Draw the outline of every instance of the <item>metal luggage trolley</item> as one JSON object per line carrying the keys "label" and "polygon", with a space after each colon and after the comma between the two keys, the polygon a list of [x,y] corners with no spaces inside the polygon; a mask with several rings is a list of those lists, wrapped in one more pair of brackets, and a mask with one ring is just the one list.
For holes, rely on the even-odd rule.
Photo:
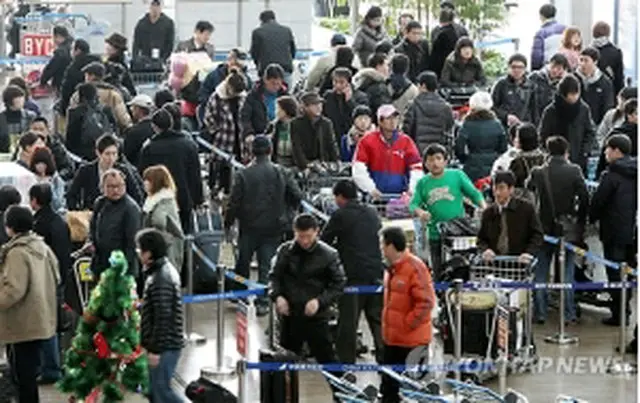
{"label": "metal luggage trolley", "polygon": [[[470,269],[470,281],[484,283],[495,281],[500,282],[511,282],[531,284],[534,278],[534,270],[537,263],[537,258],[525,263],[521,262],[517,256],[497,256],[491,261],[484,261],[481,256],[475,256]],[[509,357],[510,368],[519,372],[532,366],[537,362],[536,349],[532,339],[533,319],[532,289],[528,288],[522,289],[511,289],[503,292],[521,313],[522,330],[524,335],[521,346],[516,346],[516,350]]]}
{"label": "metal luggage trolley", "polygon": [[311,201],[315,204],[313,199],[319,195],[323,195],[330,194],[332,200],[332,188],[339,180],[351,178],[351,165],[347,163],[338,162],[340,163],[323,163],[311,165],[307,174],[300,173],[300,186],[306,199]]}

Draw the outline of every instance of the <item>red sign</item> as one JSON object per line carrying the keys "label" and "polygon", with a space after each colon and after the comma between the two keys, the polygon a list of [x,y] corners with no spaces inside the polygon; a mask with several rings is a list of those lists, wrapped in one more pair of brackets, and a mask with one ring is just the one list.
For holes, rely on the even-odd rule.
{"label": "red sign", "polygon": [[22,36],[21,41],[20,54],[24,56],[34,56],[39,57],[52,55],[55,47],[52,35],[47,34],[25,33]]}
{"label": "red sign", "polygon": [[236,343],[237,351],[242,357],[247,358],[248,333],[248,325],[247,316],[248,308],[246,304],[239,302],[237,306],[236,321]]}

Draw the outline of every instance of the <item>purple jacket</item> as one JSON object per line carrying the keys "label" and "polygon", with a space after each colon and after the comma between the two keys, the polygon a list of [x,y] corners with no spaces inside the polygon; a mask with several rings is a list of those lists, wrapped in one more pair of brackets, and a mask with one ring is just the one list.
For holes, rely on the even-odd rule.
{"label": "purple jacket", "polygon": [[531,56],[531,70],[537,70],[543,67],[548,60],[560,47],[560,45],[565,26],[553,20],[544,23],[540,29],[535,33]]}

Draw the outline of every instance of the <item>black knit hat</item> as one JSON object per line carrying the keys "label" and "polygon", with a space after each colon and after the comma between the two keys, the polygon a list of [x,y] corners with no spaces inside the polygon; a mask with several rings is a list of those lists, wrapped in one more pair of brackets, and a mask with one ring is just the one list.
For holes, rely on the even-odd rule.
{"label": "black knit hat", "polygon": [[359,105],[355,107],[352,113],[352,121],[355,121],[356,118],[360,116],[367,116],[372,117],[372,113],[370,108],[368,106],[364,105]]}

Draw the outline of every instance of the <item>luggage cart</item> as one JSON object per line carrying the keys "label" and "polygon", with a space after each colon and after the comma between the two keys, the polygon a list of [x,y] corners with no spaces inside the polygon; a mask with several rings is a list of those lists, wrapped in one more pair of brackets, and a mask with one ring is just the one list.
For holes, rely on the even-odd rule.
{"label": "luggage cart", "polygon": [[589,403],[588,401],[572,397],[565,395],[560,395],[556,397],[555,403]]}
{"label": "luggage cart", "polygon": [[503,396],[492,390],[486,387],[481,386],[471,383],[458,381],[449,379],[445,382],[452,390],[459,400],[456,401],[462,402],[477,403],[481,402],[512,403],[529,403],[529,400],[522,394],[514,390],[510,390]]}
{"label": "luggage cart", "polygon": [[367,385],[364,389],[359,387],[355,384],[356,379],[354,375],[350,373],[346,373],[341,379],[328,372],[324,371],[322,373],[328,381],[336,390],[336,397],[343,403],[368,403],[375,402],[377,399],[378,391],[376,387],[372,385]]}
{"label": "luggage cart", "polygon": [[[460,291],[460,307],[462,318],[461,329],[456,329],[457,290],[448,289],[445,294],[445,312],[441,320],[442,334],[446,354],[453,354],[457,332],[461,333],[461,350],[460,365],[481,363],[498,358],[498,341],[497,337],[499,310],[506,310],[508,317],[508,327],[505,331],[515,336],[509,337],[509,354],[507,358],[509,368],[519,372],[532,366],[536,361],[535,349],[532,339],[532,307],[530,290],[507,289],[503,290],[496,286],[496,282],[529,282],[533,279],[532,270],[537,262],[520,263],[517,257],[501,256],[489,262],[484,261],[479,257],[473,258],[469,270],[469,282],[477,287]],[[463,378],[471,379],[475,384],[481,384],[498,375],[497,368],[481,372],[467,374],[463,373]],[[467,334],[472,336],[467,338]]]}

